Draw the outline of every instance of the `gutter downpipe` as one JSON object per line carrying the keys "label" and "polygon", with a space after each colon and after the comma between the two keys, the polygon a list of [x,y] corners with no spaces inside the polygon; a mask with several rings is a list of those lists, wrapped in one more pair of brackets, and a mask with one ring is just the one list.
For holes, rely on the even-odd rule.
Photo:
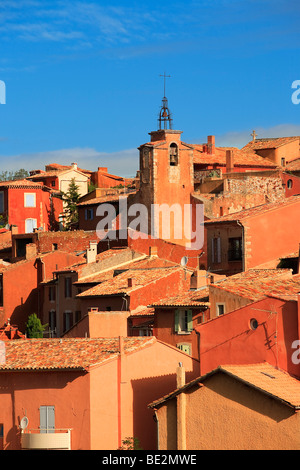
{"label": "gutter downpipe", "polygon": [[242,229],[242,271],[245,272],[245,252],[244,248],[245,246],[245,236],[244,227],[237,219],[237,223]]}

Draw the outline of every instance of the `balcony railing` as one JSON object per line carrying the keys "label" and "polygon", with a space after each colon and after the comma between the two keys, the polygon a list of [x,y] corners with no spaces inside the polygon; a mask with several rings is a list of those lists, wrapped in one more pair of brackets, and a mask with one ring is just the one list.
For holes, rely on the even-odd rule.
{"label": "balcony railing", "polygon": [[71,450],[71,429],[55,429],[51,432],[45,430],[45,432],[41,432],[41,429],[37,430],[32,429],[21,434],[21,445],[22,449],[34,450],[35,449],[53,450],[57,449],[64,450]]}

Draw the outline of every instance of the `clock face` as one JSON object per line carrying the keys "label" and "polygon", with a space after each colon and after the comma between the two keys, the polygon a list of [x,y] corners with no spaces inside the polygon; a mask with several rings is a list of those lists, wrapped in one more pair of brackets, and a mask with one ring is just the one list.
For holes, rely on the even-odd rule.
{"label": "clock face", "polygon": [[148,148],[144,148],[143,153],[146,158],[149,154],[149,149]]}

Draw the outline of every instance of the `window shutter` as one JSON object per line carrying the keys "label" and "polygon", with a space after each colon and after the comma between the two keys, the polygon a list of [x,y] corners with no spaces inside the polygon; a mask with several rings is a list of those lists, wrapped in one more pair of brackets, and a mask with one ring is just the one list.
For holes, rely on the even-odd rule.
{"label": "window shutter", "polygon": [[179,330],[179,310],[175,310],[175,332],[178,332]]}
{"label": "window shutter", "polygon": [[214,256],[214,238],[212,238],[211,243],[211,251],[212,255],[211,253],[212,263],[216,262],[215,261]]}
{"label": "window shutter", "polygon": [[222,238],[218,237],[217,242],[217,262],[220,263],[221,263],[221,239]]}
{"label": "window shutter", "polygon": [[85,220],[88,220],[88,209],[85,209]]}
{"label": "window shutter", "polygon": [[193,323],[192,314],[192,310],[188,310],[187,313],[188,317],[187,315],[187,322],[188,332],[191,332],[193,329]]}

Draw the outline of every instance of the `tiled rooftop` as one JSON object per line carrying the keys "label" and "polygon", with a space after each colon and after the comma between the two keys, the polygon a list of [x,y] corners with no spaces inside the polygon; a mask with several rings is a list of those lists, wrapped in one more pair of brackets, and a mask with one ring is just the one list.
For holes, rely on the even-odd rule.
{"label": "tiled rooftop", "polygon": [[[170,267],[165,267],[150,269],[129,269],[119,274],[111,279],[105,281],[100,284],[93,287],[80,294],[77,295],[78,298],[111,295],[115,295],[129,293],[136,289],[146,286],[146,285],[159,280],[182,268],[178,266],[172,266]],[[128,287],[128,279],[133,279],[133,285]]]}
{"label": "tiled rooftop", "polygon": [[235,166],[245,166],[269,168],[275,169],[278,166],[270,160],[262,157],[253,152],[241,150],[235,147],[215,147],[215,154],[209,154],[203,151],[203,145],[195,145],[194,156],[194,164],[219,164],[225,166],[226,164],[226,150],[233,150],[233,161]]}
{"label": "tiled rooftop", "polygon": [[267,363],[260,363],[262,364],[244,365],[229,365],[221,366],[221,370],[222,370],[255,388],[267,393],[296,408],[300,408],[300,381],[294,378],[287,373],[272,366]]}
{"label": "tiled rooftop", "polygon": [[269,138],[257,138],[253,141],[251,141],[243,147],[242,151],[243,150],[250,150],[250,151],[262,149],[271,149],[280,147],[287,144],[288,143],[298,140],[299,141],[300,140],[299,136],[295,136],[291,137],[287,137]]}
{"label": "tiled rooftop", "polygon": [[290,269],[261,269],[251,269],[248,271],[231,276],[213,285],[213,287],[224,290],[251,300],[254,301],[259,300],[267,296],[282,297],[293,300],[300,290],[300,275],[292,275]]}
{"label": "tiled rooftop", "polygon": [[[120,351],[119,338],[81,338],[71,339],[68,338],[64,339],[24,339],[12,340],[5,343],[5,363],[0,365],[0,374],[2,370],[42,370],[65,369],[86,369],[90,366],[102,363],[119,355]],[[124,339],[124,353],[130,353],[151,345],[155,342],[155,338],[151,337],[128,337]]]}
{"label": "tiled rooftop", "polygon": [[225,215],[205,222],[205,225],[223,222],[232,221],[239,221],[262,214],[266,212],[279,209],[282,207],[288,206],[292,204],[300,203],[300,195],[296,195],[285,199],[282,201],[272,203],[268,203],[257,206],[237,212]]}
{"label": "tiled rooftop", "polygon": [[149,407],[153,408],[159,405],[192,387],[196,384],[200,385],[205,384],[205,380],[214,374],[222,372],[229,375],[245,384],[258,390],[267,395],[280,401],[296,410],[300,410],[300,381],[291,376],[287,373],[274,367],[267,363],[256,363],[258,364],[236,365],[228,365],[220,366],[203,376],[198,378],[175,390],[169,394],[150,404]]}
{"label": "tiled rooftop", "polygon": [[209,288],[203,288],[205,289],[193,290],[186,292],[181,293],[176,296],[160,300],[152,304],[152,306],[157,307],[171,307],[175,306],[186,307],[190,306],[191,307],[209,307],[210,304],[207,300],[209,296]]}
{"label": "tiled rooftop", "polygon": [[40,188],[44,188],[44,187],[43,183],[38,182],[34,182],[26,179],[21,179],[23,180],[16,180],[4,181],[0,181],[0,186],[3,187],[8,187],[6,186],[13,187],[22,187],[27,186],[25,187]]}

